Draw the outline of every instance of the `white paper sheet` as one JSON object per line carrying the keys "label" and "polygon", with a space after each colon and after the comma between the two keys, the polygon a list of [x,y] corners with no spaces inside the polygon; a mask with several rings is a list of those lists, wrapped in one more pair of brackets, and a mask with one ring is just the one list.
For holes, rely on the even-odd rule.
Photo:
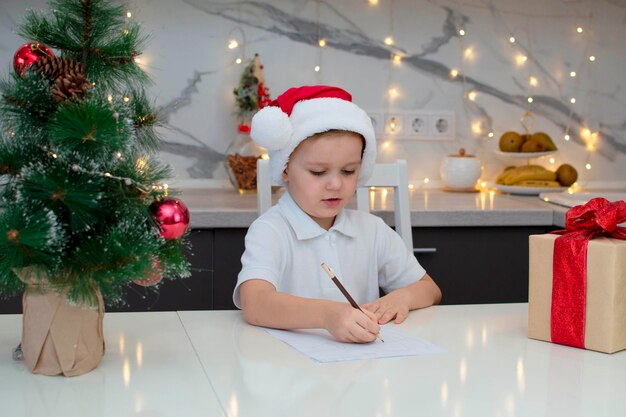
{"label": "white paper sheet", "polygon": [[421,339],[411,334],[402,331],[392,325],[381,326],[380,336],[386,341],[384,343],[379,340],[368,344],[343,343],[335,340],[326,330],[286,330],[264,329],[270,334],[299,351],[310,358],[318,362],[330,362],[359,360],[392,357],[436,354],[445,352],[445,350],[427,341]]}

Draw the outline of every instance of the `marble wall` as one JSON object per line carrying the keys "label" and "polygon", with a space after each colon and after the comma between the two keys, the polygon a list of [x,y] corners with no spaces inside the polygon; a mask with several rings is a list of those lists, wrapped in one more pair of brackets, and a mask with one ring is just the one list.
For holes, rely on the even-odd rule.
{"label": "marble wall", "polygon": [[[546,157],[539,162],[553,168],[566,161],[578,168],[581,181],[626,181],[626,92],[621,89],[626,71],[626,24],[626,0],[380,0],[373,6],[366,0],[319,1],[291,0],[254,1],[162,0],[132,0],[129,4],[134,19],[141,21],[151,40],[140,59],[156,83],[150,90],[167,123],[161,155],[175,167],[177,179],[200,178],[224,180],[223,154],[235,135],[234,99],[232,93],[243,67],[234,60],[259,53],[264,63],[266,82],[273,96],[294,85],[319,83],[339,85],[353,93],[354,101],[370,112],[454,112],[456,132],[452,140],[415,140],[379,138],[379,162],[402,157],[409,161],[409,178],[421,187],[426,177],[437,183],[441,158],[462,146],[483,159],[485,180],[493,179],[503,166],[512,164],[494,154],[499,136],[506,130],[523,130],[520,119],[527,110],[533,115],[532,131],[543,130],[552,136],[559,147],[552,164]],[[44,0],[0,0],[0,71],[5,74],[10,70],[13,52],[24,42],[12,32],[26,8],[46,9]],[[593,150],[579,132],[583,126],[600,133]],[[240,48],[228,49],[228,39],[238,39]],[[395,40],[393,47],[382,42],[390,34]],[[392,53],[402,55],[401,63],[391,61]],[[327,41],[325,48],[317,47],[319,37]],[[389,88],[397,88],[397,97],[389,97]],[[450,75],[452,69],[460,71],[456,78]]]}

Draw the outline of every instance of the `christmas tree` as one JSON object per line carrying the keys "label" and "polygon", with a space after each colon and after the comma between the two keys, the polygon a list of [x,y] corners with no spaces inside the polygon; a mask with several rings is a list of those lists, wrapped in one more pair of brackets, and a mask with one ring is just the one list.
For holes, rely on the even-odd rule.
{"label": "christmas tree", "polygon": [[189,220],[188,211],[180,201],[167,197],[168,189],[164,181],[172,175],[169,167],[157,160],[159,119],[145,93],[150,78],[135,62],[145,40],[140,34],[139,25],[127,19],[125,8],[104,0],[54,0],[49,3],[50,13],[28,11],[17,33],[30,42],[16,51],[14,69],[0,84],[0,294],[7,296],[21,292],[28,285],[65,293],[71,302],[95,304],[95,292],[99,289],[108,304],[123,304],[123,289],[134,282],[141,285],[153,284],[161,279],[189,276],[188,264],[181,250],[188,244],[185,233]]}

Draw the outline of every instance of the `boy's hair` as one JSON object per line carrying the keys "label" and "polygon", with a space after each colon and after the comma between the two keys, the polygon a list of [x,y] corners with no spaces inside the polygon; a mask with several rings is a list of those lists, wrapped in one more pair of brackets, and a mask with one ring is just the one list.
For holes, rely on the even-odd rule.
{"label": "boy's hair", "polygon": [[267,106],[258,111],[252,119],[251,136],[254,141],[268,150],[270,158],[269,164],[270,176],[274,184],[285,185],[282,175],[291,154],[302,141],[319,134],[334,131],[350,132],[360,135],[364,141],[361,164],[358,180],[359,185],[365,184],[373,172],[376,156],[376,139],[370,116],[351,101],[351,95],[341,88],[329,86],[306,86],[289,89]]}
{"label": "boy's hair", "polygon": [[323,132],[316,133],[305,139],[305,140],[314,139],[327,135],[342,134],[353,134],[359,137],[362,141],[362,145],[361,158],[363,157],[367,143],[363,135],[357,132],[347,130],[335,129],[331,129]]}

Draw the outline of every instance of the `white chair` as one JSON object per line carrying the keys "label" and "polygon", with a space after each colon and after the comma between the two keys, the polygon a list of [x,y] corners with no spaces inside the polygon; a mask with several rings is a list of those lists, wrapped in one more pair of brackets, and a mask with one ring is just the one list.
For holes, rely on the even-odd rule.
{"label": "white chair", "polygon": [[[394,163],[377,164],[371,177],[365,185],[357,188],[356,202],[358,210],[370,212],[369,187],[373,186],[394,188],[394,214],[395,230],[402,238],[409,250],[413,251],[413,243],[411,227],[406,160],[398,160]],[[257,163],[257,191],[258,215],[262,214],[272,206],[271,190],[272,185],[269,173],[269,160],[259,159]]]}

